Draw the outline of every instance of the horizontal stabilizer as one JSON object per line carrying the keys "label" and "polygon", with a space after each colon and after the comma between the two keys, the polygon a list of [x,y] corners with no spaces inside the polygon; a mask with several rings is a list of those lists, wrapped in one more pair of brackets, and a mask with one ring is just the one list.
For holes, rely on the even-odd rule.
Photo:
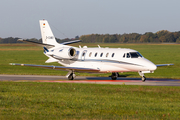
{"label": "horizontal stabilizer", "polygon": [[40,46],[45,47],[43,46],[52,47],[56,47],[54,45],[46,44],[38,42],[27,40],[22,39],[18,39],[18,41],[25,42],[37,45],[38,46]]}
{"label": "horizontal stabilizer", "polygon": [[156,66],[158,67],[165,66],[170,66],[175,64],[157,64]]}
{"label": "horizontal stabilizer", "polygon": [[51,57],[51,58],[48,59],[45,63],[58,62],[58,60]]}
{"label": "horizontal stabilizer", "polygon": [[87,68],[82,67],[84,68],[76,67],[66,67],[60,66],[46,65],[40,65],[26,64],[11,63],[9,64],[12,65],[24,66],[37,67],[44,68],[53,69],[62,70],[69,71],[70,70],[78,72],[98,72],[101,70],[97,69]]}
{"label": "horizontal stabilizer", "polygon": [[81,40],[73,40],[75,41],[70,41],[61,43],[59,44],[66,45],[75,43],[82,42]]}

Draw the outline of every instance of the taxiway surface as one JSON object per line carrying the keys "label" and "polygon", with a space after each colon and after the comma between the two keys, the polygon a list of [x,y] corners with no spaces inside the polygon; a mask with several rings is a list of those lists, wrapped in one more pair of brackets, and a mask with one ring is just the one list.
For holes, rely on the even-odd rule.
{"label": "taxiway surface", "polygon": [[25,81],[40,82],[49,82],[66,83],[85,83],[102,84],[111,84],[128,85],[144,85],[161,86],[180,86],[180,80],[178,79],[168,79],[150,78],[146,78],[148,79],[144,82],[141,81],[141,78],[128,78],[120,77],[116,80],[111,80],[111,78],[109,77],[84,77],[78,76],[74,79],[76,80],[66,80],[68,79],[64,76],[50,76],[32,75],[0,75],[0,81],[12,81],[21,82]]}

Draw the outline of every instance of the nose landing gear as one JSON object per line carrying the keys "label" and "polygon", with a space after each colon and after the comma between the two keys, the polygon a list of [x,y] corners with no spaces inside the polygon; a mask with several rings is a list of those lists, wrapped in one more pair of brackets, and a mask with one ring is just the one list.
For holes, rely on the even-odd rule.
{"label": "nose landing gear", "polygon": [[145,76],[142,76],[142,82],[145,82],[146,78]]}
{"label": "nose landing gear", "polygon": [[145,74],[141,72],[143,71],[140,71],[138,72],[141,77],[142,75],[142,80],[141,78],[142,82],[145,82],[146,78],[144,75]]}

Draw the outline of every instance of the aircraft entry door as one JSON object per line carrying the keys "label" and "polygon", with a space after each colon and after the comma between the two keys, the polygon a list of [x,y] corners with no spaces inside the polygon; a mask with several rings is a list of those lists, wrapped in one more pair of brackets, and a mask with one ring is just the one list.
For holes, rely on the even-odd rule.
{"label": "aircraft entry door", "polygon": [[86,57],[87,50],[84,50],[82,53],[81,60],[84,61],[85,59],[85,55]]}

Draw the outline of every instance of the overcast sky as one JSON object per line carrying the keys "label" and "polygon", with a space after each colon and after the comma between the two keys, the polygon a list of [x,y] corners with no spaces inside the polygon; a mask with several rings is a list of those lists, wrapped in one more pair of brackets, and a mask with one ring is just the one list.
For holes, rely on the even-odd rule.
{"label": "overcast sky", "polygon": [[41,38],[39,24],[39,19],[46,19],[49,23],[55,36],[62,39],[67,37],[72,38],[77,35],[96,34],[110,34],[139,33],[143,34],[146,32],[152,32],[154,33],[160,30],[167,30],[173,32],[180,31],[180,0],[1,0],[0,5],[0,37],[4,38],[7,37],[35,38]]}

